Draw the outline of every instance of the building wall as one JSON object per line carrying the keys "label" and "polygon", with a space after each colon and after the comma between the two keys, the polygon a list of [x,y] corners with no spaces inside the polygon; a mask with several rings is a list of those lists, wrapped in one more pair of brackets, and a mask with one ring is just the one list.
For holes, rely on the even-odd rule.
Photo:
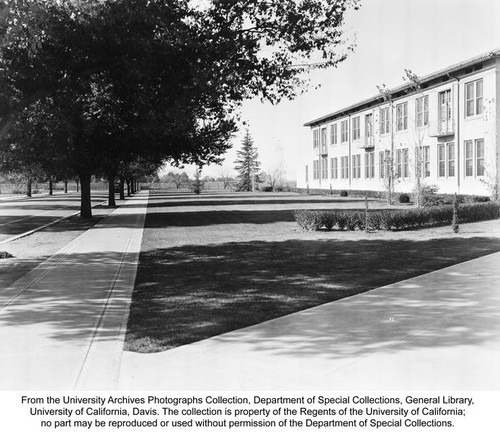
{"label": "building wall", "polygon": [[[417,151],[425,148],[428,158],[428,175],[420,178],[423,184],[437,186],[440,193],[452,193],[488,195],[489,191],[483,180],[494,175],[499,165],[500,99],[500,60],[494,59],[477,71],[469,73],[459,78],[444,74],[441,83],[394,100],[391,104],[387,102],[344,116],[339,116],[334,120],[312,128],[308,156],[299,174],[298,187],[316,189],[385,191],[385,178],[381,176],[381,153],[388,153],[393,156],[396,171],[400,173],[395,182],[395,192],[411,192],[415,188],[418,162]],[[421,97],[428,98],[428,124],[422,127],[417,127],[416,99]],[[469,112],[473,106],[482,107],[482,112],[467,115],[466,90],[477,89],[478,80],[482,83],[482,103],[474,98],[469,105]],[[450,123],[439,122],[439,113],[448,111],[443,92],[450,91]],[[381,126],[381,108],[389,111],[389,131],[383,132]],[[369,141],[366,137],[365,119],[369,114],[373,121],[373,137]],[[347,140],[342,140],[342,122],[349,127]],[[348,174],[342,171],[342,162],[348,162]],[[406,124],[402,123],[404,116],[398,117],[397,113],[406,113]],[[359,118],[359,136],[353,130],[357,123]],[[322,162],[327,161],[327,171],[323,170]],[[438,134],[438,130],[446,130],[449,134]],[[337,129],[336,138],[332,131],[335,124]],[[336,161],[337,170],[331,168]],[[373,169],[368,163],[373,159]]]}

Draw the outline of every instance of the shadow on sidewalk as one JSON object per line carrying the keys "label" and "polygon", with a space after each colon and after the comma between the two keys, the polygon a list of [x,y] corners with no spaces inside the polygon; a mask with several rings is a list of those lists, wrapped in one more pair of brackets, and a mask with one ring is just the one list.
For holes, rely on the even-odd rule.
{"label": "shadow on sidewalk", "polygon": [[[161,351],[252,325],[322,304],[340,299],[498,251],[500,243],[496,238],[476,237],[468,239],[433,239],[425,241],[395,240],[362,240],[356,241],[292,240],[281,242],[256,241],[199,246],[193,245],[148,251],[141,253],[127,336],[127,349],[142,352]],[[336,347],[338,343],[350,342],[349,351],[361,355],[393,339],[384,327],[384,334],[364,328],[364,317],[372,308],[403,313],[405,307],[417,304],[414,308],[428,316],[440,316],[453,313],[481,290],[480,285],[464,288],[462,281],[435,294],[428,300],[413,297],[414,288],[402,288],[398,294],[387,300],[377,297],[369,304],[356,308],[345,315],[357,317],[359,326],[354,329],[342,330],[342,322],[337,324],[339,329],[328,331],[327,324],[322,328],[303,326],[297,336],[293,352],[318,351],[317,341],[325,340],[324,352],[333,358],[343,350]],[[482,335],[465,326],[440,337],[451,345],[489,339],[488,334]],[[282,332],[273,330],[271,335],[256,339],[255,345],[270,345]],[[394,327],[395,337],[404,332]],[[313,340],[317,343],[309,347],[308,340]],[[282,331],[283,336],[289,337],[289,331]],[[312,314],[303,313],[304,318]]]}
{"label": "shadow on sidewalk", "polygon": [[[73,254],[65,256],[57,255],[50,258],[31,274],[26,275],[14,285],[0,291],[0,324],[4,327],[12,327],[37,326],[45,336],[62,343],[78,342],[89,338],[94,332],[109,294],[110,285],[118,270],[122,271],[135,266],[133,262],[123,262],[123,252],[102,252],[98,254]],[[113,298],[120,301],[130,297],[130,291],[125,288],[129,282],[117,280],[113,290]],[[123,308],[115,309],[111,307],[107,313],[108,319],[120,319],[123,315]],[[116,335],[116,330],[104,330],[100,333],[99,340],[113,339]],[[21,283],[28,284],[26,291]]]}

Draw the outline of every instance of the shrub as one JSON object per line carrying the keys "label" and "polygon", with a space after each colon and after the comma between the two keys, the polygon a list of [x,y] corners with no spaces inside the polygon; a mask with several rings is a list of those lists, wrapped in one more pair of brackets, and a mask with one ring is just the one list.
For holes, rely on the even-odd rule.
{"label": "shrub", "polygon": [[459,204],[455,197],[455,199],[453,202],[453,207],[452,224],[452,228],[455,233],[459,233]]}
{"label": "shrub", "polygon": [[[374,230],[390,230],[399,231],[446,225],[452,224],[454,212],[451,204],[436,207],[416,208],[396,210],[368,211],[368,226]],[[339,211],[329,210],[299,210],[294,212],[294,216],[298,224],[307,231],[316,231],[322,229],[331,230],[335,229],[352,231],[366,229],[365,213],[354,210]],[[473,222],[500,218],[500,203],[490,201],[481,203],[467,203],[460,206],[460,222]]]}
{"label": "shrub", "polygon": [[6,251],[0,251],[0,259],[12,258],[13,256],[13,255]]}
{"label": "shrub", "polygon": [[486,196],[478,196],[474,195],[472,199],[473,202],[488,202],[490,201],[490,197]]}
{"label": "shrub", "polygon": [[264,186],[262,189],[263,192],[271,192],[273,191],[273,187],[269,186]]}
{"label": "shrub", "polygon": [[399,196],[399,202],[405,204],[410,202],[410,198],[408,194],[406,193],[401,193]]}
{"label": "shrub", "polygon": [[299,225],[306,231],[316,231],[320,229],[321,225],[320,217],[319,212],[312,210],[298,210],[294,212],[294,217]]}
{"label": "shrub", "polygon": [[346,197],[348,196],[348,192],[345,190],[341,190],[340,192],[340,196],[342,197]]}

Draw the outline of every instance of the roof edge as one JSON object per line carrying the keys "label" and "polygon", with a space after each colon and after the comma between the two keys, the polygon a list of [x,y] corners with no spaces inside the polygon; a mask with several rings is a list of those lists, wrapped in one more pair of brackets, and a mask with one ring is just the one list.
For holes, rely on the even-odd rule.
{"label": "roof edge", "polygon": [[[467,68],[495,57],[500,57],[500,47],[482,54],[439,70],[421,77],[420,78],[421,83],[427,83],[440,77],[445,76],[462,69]],[[343,114],[347,114],[365,105],[375,103],[378,101],[383,102],[383,97],[379,94],[331,113],[307,122],[302,125],[305,127],[312,127]],[[406,83],[388,90],[393,94],[402,92],[412,87],[412,84]]]}

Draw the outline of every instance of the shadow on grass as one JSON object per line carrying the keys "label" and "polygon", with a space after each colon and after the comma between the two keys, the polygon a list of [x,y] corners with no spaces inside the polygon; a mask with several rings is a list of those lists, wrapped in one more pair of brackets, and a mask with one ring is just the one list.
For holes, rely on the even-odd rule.
{"label": "shadow on grass", "polygon": [[[265,242],[257,241],[201,246],[187,246],[169,249],[158,249],[142,253],[133,297],[126,341],[126,349],[141,352],[152,352],[165,350],[262,322],[322,304],[350,296],[500,250],[500,241],[494,238],[476,237],[477,238],[418,241],[400,240],[389,241],[365,240],[344,242],[334,241],[291,240],[283,242]],[[423,303],[421,308],[431,315],[448,315],[454,307],[442,301]],[[388,339],[365,330],[357,337],[367,346],[374,346]],[[459,342],[467,341],[467,334],[459,331],[449,340]],[[309,328],[304,326],[301,340],[307,341]],[[464,288],[450,289],[450,298],[461,292]],[[358,313],[362,329],[363,312],[367,307],[363,305]],[[378,297],[374,304],[385,304]],[[408,297],[411,301],[411,289],[407,289]],[[318,339],[311,331],[310,339]],[[329,335],[337,331],[325,331]]]}
{"label": "shadow on grass", "polygon": [[266,224],[278,222],[291,222],[295,221],[292,210],[208,210],[199,209],[200,211],[170,213],[166,212],[158,212],[154,210],[148,210],[145,227],[150,228],[181,227],[193,227],[208,226],[228,224]]}

